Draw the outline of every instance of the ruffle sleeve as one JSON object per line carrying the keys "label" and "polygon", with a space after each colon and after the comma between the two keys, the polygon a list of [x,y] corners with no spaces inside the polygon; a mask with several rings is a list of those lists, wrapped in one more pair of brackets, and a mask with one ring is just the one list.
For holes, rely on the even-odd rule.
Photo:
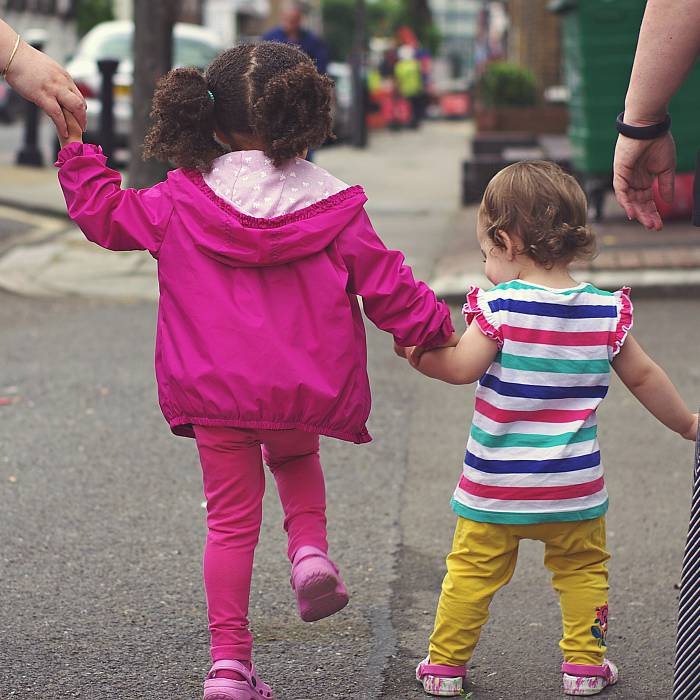
{"label": "ruffle sleeve", "polygon": [[487,302],[484,291],[478,287],[472,286],[466,296],[466,303],[464,304],[462,312],[468,325],[476,322],[484,335],[489,338],[497,342],[499,349],[503,347],[503,337],[497,321]]}
{"label": "ruffle sleeve", "polygon": [[618,312],[618,317],[617,324],[611,344],[612,348],[612,357],[615,357],[621,349],[633,324],[633,306],[630,297],[630,293],[631,289],[628,287],[624,287],[614,293],[617,300]]}

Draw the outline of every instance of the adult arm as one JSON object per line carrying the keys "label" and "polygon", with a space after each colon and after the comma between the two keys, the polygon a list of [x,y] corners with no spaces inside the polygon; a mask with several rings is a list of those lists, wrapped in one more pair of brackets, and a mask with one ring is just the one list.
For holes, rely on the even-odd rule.
{"label": "adult arm", "polygon": [[362,297],[365,314],[379,328],[392,334],[397,344],[404,347],[413,346],[435,347],[448,344],[454,331],[447,305],[437,300],[434,293],[425,283],[415,280],[410,267],[405,264],[403,255],[400,251],[388,250],[374,230],[366,213],[363,209],[337,239],[337,245],[348,272],[348,291]]}
{"label": "adult arm", "polygon": [[[20,40],[5,77],[10,86],[24,98],[37,104],[53,121],[60,135],[67,136],[68,130],[62,107],[72,113],[83,130],[86,124],[86,105],[83,97],[66,71],[58,64],[45,54],[35,49],[25,42]],[[0,71],[4,71],[12,55],[18,35],[8,24],[0,19]]]}
{"label": "adult arm", "polygon": [[[645,126],[660,122],[665,118],[670,100],[685,79],[700,51],[700,0],[648,0],[641,27],[637,49],[625,103],[625,123],[637,126]],[[672,202],[675,167],[675,145],[670,133],[651,141],[635,140],[619,135],[615,151],[613,184],[618,201],[631,219],[635,218],[648,228],[661,229],[662,223],[652,196],[652,182],[658,177],[661,197]]]}

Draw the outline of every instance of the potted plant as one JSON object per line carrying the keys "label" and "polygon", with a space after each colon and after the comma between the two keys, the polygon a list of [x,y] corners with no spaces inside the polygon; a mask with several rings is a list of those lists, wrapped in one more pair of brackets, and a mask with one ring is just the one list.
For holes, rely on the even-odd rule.
{"label": "potted plant", "polygon": [[493,62],[487,66],[477,85],[477,100],[476,119],[478,131],[510,131],[544,133],[560,133],[566,129],[566,111],[561,105],[539,105],[537,81],[532,71],[524,67],[506,62]]}

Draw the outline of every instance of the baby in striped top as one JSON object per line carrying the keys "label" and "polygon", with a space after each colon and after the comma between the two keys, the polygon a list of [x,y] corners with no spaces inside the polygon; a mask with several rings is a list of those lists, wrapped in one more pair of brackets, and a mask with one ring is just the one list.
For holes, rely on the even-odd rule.
{"label": "baby in striped top", "polygon": [[487,186],[478,216],[478,237],[488,279],[496,286],[487,291],[472,287],[463,310],[469,328],[453,347],[423,352],[420,348],[398,349],[422,374],[454,384],[477,383],[474,413],[462,475],[451,500],[458,519],[427,658],[417,668],[416,677],[431,696],[459,696],[493,594],[511,579],[521,538],[545,542],[545,562],[559,596],[563,621],[563,687],[568,695],[594,695],[618,680],[617,667],[604,657],[608,624],[608,584],[605,516],[609,504],[597,435],[596,410],[608,391],[611,366],[626,386],[659,421],[688,440],[695,440],[699,416],[692,414],[663,370],[653,362],[630,334],[634,314],[627,287],[613,293],[573,280],[568,267],[574,260],[591,256],[596,241],[586,222],[587,199],[575,179],[550,162],[532,161],[513,164],[498,173]]}

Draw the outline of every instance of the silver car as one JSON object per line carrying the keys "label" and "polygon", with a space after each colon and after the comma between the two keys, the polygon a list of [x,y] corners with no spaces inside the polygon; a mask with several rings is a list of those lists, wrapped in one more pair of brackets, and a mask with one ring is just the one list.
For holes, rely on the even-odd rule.
{"label": "silver car", "polygon": [[[114,79],[114,118],[115,130],[114,143],[117,148],[128,147],[132,116],[131,96],[133,81],[133,23],[129,21],[111,21],[99,24],[84,36],[67,68],[87,102],[88,110],[88,123],[84,139],[89,142],[96,142],[99,135],[101,110],[100,91],[102,79],[97,64],[98,59],[119,59],[119,67]],[[174,26],[174,42],[173,63],[175,67],[188,66],[204,69],[222,49],[219,39],[215,33],[197,25],[179,23]]]}

